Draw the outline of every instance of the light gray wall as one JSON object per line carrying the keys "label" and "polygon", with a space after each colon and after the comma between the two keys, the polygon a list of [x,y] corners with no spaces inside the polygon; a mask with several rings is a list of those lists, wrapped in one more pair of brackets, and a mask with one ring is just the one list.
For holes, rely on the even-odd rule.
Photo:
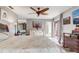
{"label": "light gray wall", "polygon": [[0,21],[2,23],[3,23],[7,24],[9,28],[9,31],[13,36],[15,32],[15,24],[17,15],[10,10],[5,7],[0,7],[1,9],[1,13],[5,11],[7,12],[7,18],[5,19],[1,18]]}
{"label": "light gray wall", "polygon": [[[33,30],[35,29],[32,27],[32,21],[37,21],[41,23],[42,24],[42,28],[39,30],[42,30],[44,34],[44,35],[48,34],[48,24],[45,22],[49,22],[45,20],[38,20],[40,19],[33,20],[35,19],[31,19],[29,20],[28,18],[27,23],[27,29],[32,31]],[[49,20],[49,19],[48,18],[48,20]],[[51,22],[51,21],[50,20],[50,22]]]}
{"label": "light gray wall", "polygon": [[74,30],[76,26],[77,25],[73,24],[73,20],[72,13],[74,10],[79,9],[79,7],[73,7],[71,10],[63,14],[63,18],[65,18],[69,16],[71,17],[71,18],[70,22],[72,23],[65,25],[63,25],[63,32],[66,33],[72,33],[72,30]]}

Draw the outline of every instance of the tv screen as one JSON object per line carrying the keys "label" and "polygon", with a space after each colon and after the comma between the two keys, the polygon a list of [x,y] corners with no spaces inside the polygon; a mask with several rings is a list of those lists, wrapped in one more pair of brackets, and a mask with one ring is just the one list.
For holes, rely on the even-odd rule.
{"label": "tv screen", "polygon": [[79,18],[74,18],[73,20],[73,24],[79,24]]}
{"label": "tv screen", "polygon": [[79,24],[79,9],[76,10],[72,12],[73,20],[73,24]]}

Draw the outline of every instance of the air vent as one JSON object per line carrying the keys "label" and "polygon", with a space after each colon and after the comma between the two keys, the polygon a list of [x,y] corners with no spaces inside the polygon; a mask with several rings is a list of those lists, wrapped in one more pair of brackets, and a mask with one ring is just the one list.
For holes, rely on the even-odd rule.
{"label": "air vent", "polygon": [[11,9],[15,9],[11,6],[7,6]]}

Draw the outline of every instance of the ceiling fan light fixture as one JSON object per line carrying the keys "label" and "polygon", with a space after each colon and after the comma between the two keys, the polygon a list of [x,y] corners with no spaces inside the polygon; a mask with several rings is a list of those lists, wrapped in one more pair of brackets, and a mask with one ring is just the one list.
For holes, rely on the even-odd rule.
{"label": "ceiling fan light fixture", "polygon": [[39,14],[45,15],[49,15],[43,12],[45,12],[49,10],[49,8],[45,8],[41,10],[40,11],[40,7],[37,8],[37,10],[32,7],[30,7],[32,10],[36,12],[37,16],[41,15]]}

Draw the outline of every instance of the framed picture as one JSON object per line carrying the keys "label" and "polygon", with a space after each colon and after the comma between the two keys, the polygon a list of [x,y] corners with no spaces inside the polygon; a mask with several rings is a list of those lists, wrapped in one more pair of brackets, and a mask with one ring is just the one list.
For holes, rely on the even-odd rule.
{"label": "framed picture", "polygon": [[79,24],[79,9],[78,9],[72,12],[73,21],[73,24]]}
{"label": "framed picture", "polygon": [[37,21],[32,21],[32,27],[37,29],[37,30],[41,28],[42,26],[41,22]]}
{"label": "framed picture", "polygon": [[63,19],[63,23],[64,25],[69,24],[70,24],[71,17],[70,16]]}

